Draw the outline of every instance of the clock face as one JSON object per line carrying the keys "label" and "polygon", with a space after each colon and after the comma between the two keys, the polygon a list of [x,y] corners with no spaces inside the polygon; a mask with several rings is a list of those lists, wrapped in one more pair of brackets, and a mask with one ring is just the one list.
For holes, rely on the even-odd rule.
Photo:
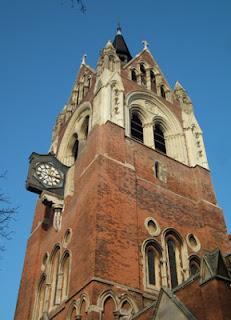
{"label": "clock face", "polygon": [[61,172],[55,168],[52,164],[43,162],[45,163],[40,163],[36,166],[35,173],[36,177],[44,186],[49,187],[55,187],[59,185],[62,181],[63,177]]}

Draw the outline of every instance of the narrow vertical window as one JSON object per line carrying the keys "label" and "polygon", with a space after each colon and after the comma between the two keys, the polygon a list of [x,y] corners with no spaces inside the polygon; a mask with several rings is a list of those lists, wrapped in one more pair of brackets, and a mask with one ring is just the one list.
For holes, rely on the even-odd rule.
{"label": "narrow vertical window", "polygon": [[86,116],[84,123],[85,138],[87,138],[89,129],[89,116]]}
{"label": "narrow vertical window", "polygon": [[160,90],[161,96],[164,98],[166,98],[166,93],[165,92],[164,85],[161,85]]}
{"label": "narrow vertical window", "polygon": [[158,123],[157,122],[154,126],[154,141],[155,149],[162,152],[166,154],[165,138],[164,135],[163,129],[162,129],[160,124]]}
{"label": "narrow vertical window", "polygon": [[157,161],[155,161],[155,177],[159,179],[159,162]]}
{"label": "narrow vertical window", "polygon": [[146,85],[146,72],[144,64],[140,64],[141,79],[141,83],[142,85]]}
{"label": "narrow vertical window", "polygon": [[169,267],[170,273],[171,287],[174,288],[178,285],[177,273],[176,256],[175,244],[174,240],[170,238],[170,239],[167,240],[168,255],[169,261]]}
{"label": "narrow vertical window", "polygon": [[137,112],[133,111],[131,113],[131,137],[143,143],[143,128],[142,123],[139,116]]}
{"label": "narrow vertical window", "polygon": [[70,257],[69,253],[66,253],[64,258],[63,261],[61,269],[62,275],[62,300],[64,300],[68,295],[69,280],[70,268]]}
{"label": "narrow vertical window", "polygon": [[151,90],[155,92],[156,92],[156,80],[154,72],[151,70],[150,69],[150,74],[151,86]]}
{"label": "narrow vertical window", "polygon": [[50,287],[50,308],[52,308],[55,304],[56,306],[56,296],[58,280],[58,275],[60,256],[60,249],[61,248],[57,247],[54,252],[52,256],[51,262],[50,277],[51,286]]}
{"label": "narrow vertical window", "polygon": [[138,82],[137,81],[136,70],[135,72],[134,68],[131,72],[131,77],[132,81]]}
{"label": "narrow vertical window", "polygon": [[72,149],[72,154],[75,162],[77,159],[78,155],[79,143],[77,134],[75,134],[74,137],[75,141]]}
{"label": "narrow vertical window", "polygon": [[155,264],[155,251],[153,247],[151,246],[150,245],[147,249],[147,256],[148,278],[148,283],[152,285],[156,285]]}
{"label": "narrow vertical window", "polygon": [[46,281],[46,277],[47,276],[43,275],[39,283],[38,288],[37,301],[35,309],[35,319],[40,319],[42,316],[44,311],[45,299]]}

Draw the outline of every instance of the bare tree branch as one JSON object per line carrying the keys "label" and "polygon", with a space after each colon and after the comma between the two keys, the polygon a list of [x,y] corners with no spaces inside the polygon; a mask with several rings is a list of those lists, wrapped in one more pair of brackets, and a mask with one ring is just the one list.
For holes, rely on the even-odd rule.
{"label": "bare tree branch", "polygon": [[[8,198],[5,194],[4,192],[0,192],[0,204],[1,202],[0,211],[0,251],[4,251],[5,247],[3,243],[1,242],[4,240],[10,240],[13,232],[11,229],[12,225],[12,222],[15,221],[15,216],[17,211],[17,207],[12,207],[10,206],[10,202]],[[6,172],[0,174],[0,179],[2,179],[6,177]]]}
{"label": "bare tree branch", "polygon": [[[86,13],[86,5],[85,5],[83,0],[69,0],[71,4],[71,7],[74,8],[76,6],[78,6],[80,10],[82,13]],[[66,0],[62,0],[62,4],[64,1]]]}

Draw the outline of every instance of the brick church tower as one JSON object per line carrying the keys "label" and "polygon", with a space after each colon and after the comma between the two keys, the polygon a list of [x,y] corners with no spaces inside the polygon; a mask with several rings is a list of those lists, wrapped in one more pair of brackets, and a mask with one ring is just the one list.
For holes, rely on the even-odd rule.
{"label": "brick church tower", "polygon": [[230,287],[231,250],[222,211],[217,204],[210,176],[202,132],[194,114],[192,102],[179,81],[172,90],[151,54],[145,41],[143,50],[133,58],[118,27],[114,42],[108,42],[100,55],[96,69],[88,66],[84,57],[69,100],[58,117],[54,128],[51,148],[48,154],[31,153],[27,183],[27,189],[39,194],[32,230],[29,238],[15,316],[15,320],[42,320],[53,319],[58,320],[167,319],[230,319],[231,292]]}

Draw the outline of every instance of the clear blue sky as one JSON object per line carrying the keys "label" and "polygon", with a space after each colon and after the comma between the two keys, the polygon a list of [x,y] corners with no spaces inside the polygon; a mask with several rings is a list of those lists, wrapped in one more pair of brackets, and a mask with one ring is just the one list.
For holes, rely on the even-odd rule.
{"label": "clear blue sky", "polygon": [[0,320],[13,319],[17,295],[23,264],[26,242],[30,231],[36,198],[34,194],[27,192],[24,187],[28,166],[28,157],[32,151],[45,154],[49,148],[52,128],[56,117],[68,98],[83,54],[87,53],[87,63],[96,66],[98,54],[108,40],[114,37],[116,24],[119,19],[123,29],[123,33],[132,54],[137,54],[142,48],[142,40],[149,40],[150,49],[172,87],[177,79],[184,85],[193,101],[197,117],[203,130],[208,159],[219,204],[223,207],[229,231],[231,230],[231,190],[230,186],[231,174],[231,144],[230,140],[231,98],[231,0],[193,0],[158,1],[150,0],[135,1],[87,0],[87,14],[81,14],[78,8],[72,9],[68,0],[44,0],[0,0],[0,103],[1,107],[0,126],[1,133],[0,146],[1,153],[0,168],[8,171],[7,179],[1,183],[1,187],[10,197],[13,205],[19,206],[17,221],[13,224],[14,234],[13,239],[6,243],[7,249],[0,261]]}

